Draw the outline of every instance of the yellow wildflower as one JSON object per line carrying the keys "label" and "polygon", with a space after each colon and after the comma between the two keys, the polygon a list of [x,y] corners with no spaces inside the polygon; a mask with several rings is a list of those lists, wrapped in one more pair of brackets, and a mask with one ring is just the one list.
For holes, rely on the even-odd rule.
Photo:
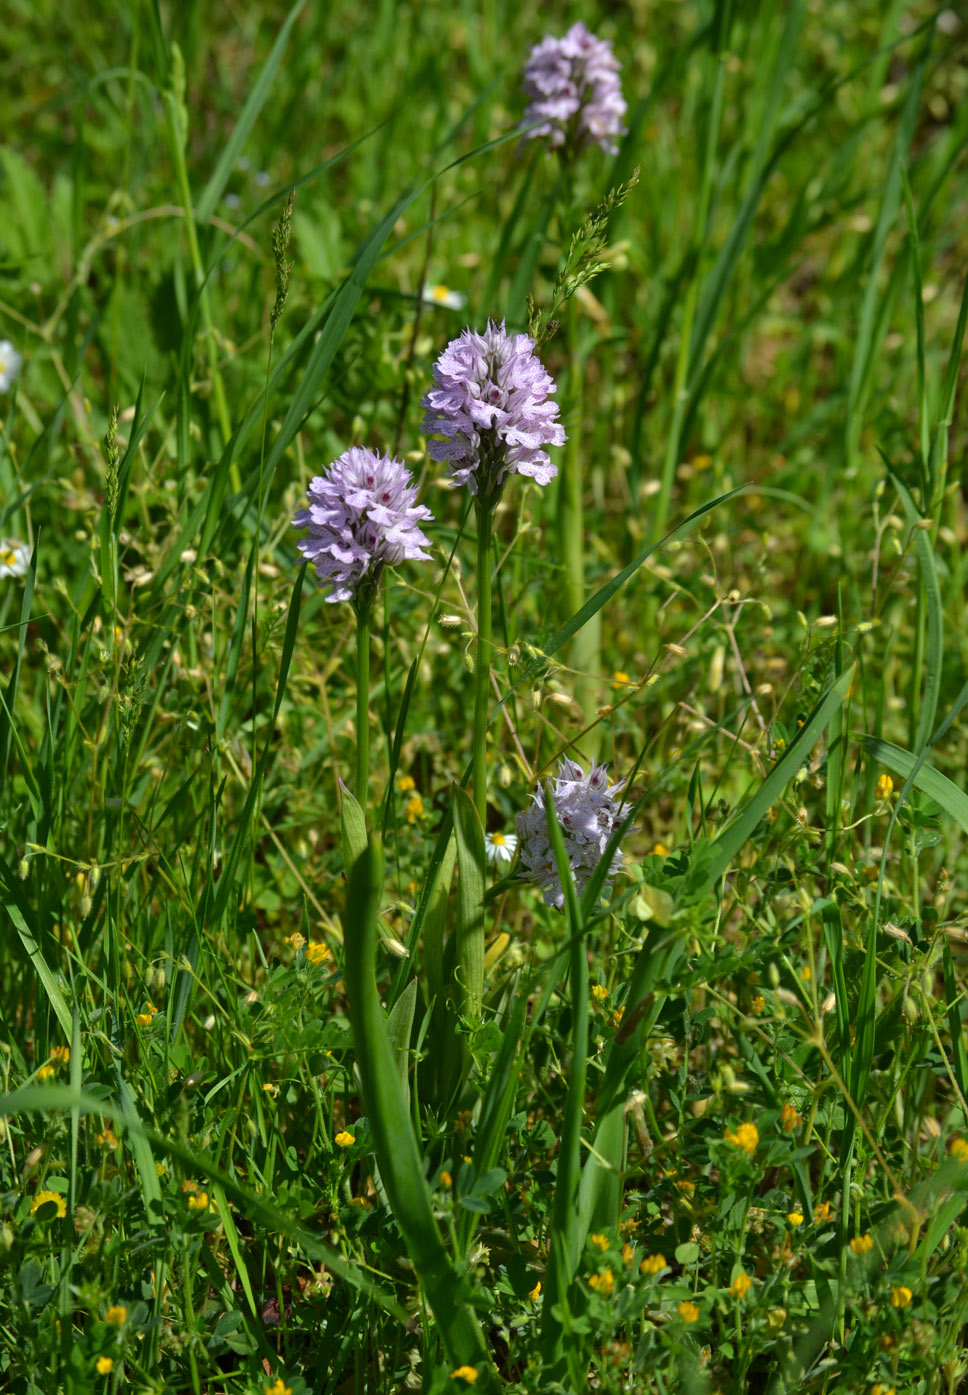
{"label": "yellow wildflower", "polygon": [[591,1288],[595,1291],[607,1296],[612,1293],[614,1285],[614,1278],[611,1270],[607,1269],[591,1276],[588,1281]]}
{"label": "yellow wildflower", "polygon": [[612,1018],[613,1025],[617,1028],[621,1025],[625,1011],[625,1005],[623,1004],[613,1011]]}
{"label": "yellow wildflower", "polygon": [[268,1082],[262,1085],[262,1091],[274,1099],[278,1097],[279,1091],[279,1086],[274,1082]]}
{"label": "yellow wildflower", "polygon": [[754,1013],[758,1014],[762,1012],[765,1006],[765,998],[759,994],[754,997],[751,1004],[751,1008]]}
{"label": "yellow wildflower", "polygon": [[608,996],[608,990],[603,984],[594,984],[591,990],[591,996],[598,1002],[603,1002]]}
{"label": "yellow wildflower", "polygon": [[55,1068],[51,1065],[45,1064],[40,1067],[37,1073],[38,1080],[45,1081],[53,1076],[55,1072]]}
{"label": "yellow wildflower", "polygon": [[804,1215],[798,1210],[794,1210],[787,1214],[786,1220],[792,1227],[797,1228],[803,1225],[804,1219]]}
{"label": "yellow wildflower", "polygon": [[96,1135],[95,1141],[97,1146],[114,1151],[119,1145],[118,1140],[112,1129],[109,1127],[103,1130]]}
{"label": "yellow wildflower", "polygon": [[853,1238],[849,1242],[849,1248],[852,1254],[856,1256],[863,1256],[869,1253],[874,1247],[874,1242],[872,1237],[868,1234],[864,1234]]}
{"label": "yellow wildflower", "polygon": [[913,1292],[909,1287],[901,1285],[902,1286],[893,1286],[891,1292],[891,1305],[896,1308],[905,1308],[911,1305],[913,1297]]}
{"label": "yellow wildflower", "polygon": [[733,1280],[728,1291],[731,1296],[741,1301],[746,1295],[751,1287],[752,1281],[750,1277],[746,1272],[741,1270]]}
{"label": "yellow wildflower", "polygon": [[439,1176],[439,1183],[442,1188],[447,1189],[451,1189],[453,1182],[452,1176],[448,1170],[442,1170]]}
{"label": "yellow wildflower", "polygon": [[37,1193],[31,1202],[30,1211],[31,1216],[35,1215],[41,1208],[49,1204],[55,1204],[57,1218],[65,1218],[67,1211],[66,1202],[63,1196],[53,1191],[45,1189]]}
{"label": "yellow wildflower", "polygon": [[601,1233],[591,1235],[591,1242],[602,1252],[606,1251],[609,1247],[609,1241],[607,1236]]}
{"label": "yellow wildflower", "polygon": [[469,1365],[462,1365],[450,1373],[450,1379],[461,1379],[471,1385],[475,1384],[478,1379],[478,1373],[477,1368]]}
{"label": "yellow wildflower", "polygon": [[627,1242],[623,1245],[622,1252],[623,1261],[627,1264],[631,1264],[634,1260],[634,1248]]}
{"label": "yellow wildflower", "polygon": [[697,454],[690,463],[693,469],[697,471],[703,471],[709,469],[713,463],[713,459],[711,455],[707,454]]}
{"label": "yellow wildflower", "polygon": [[298,952],[306,943],[306,939],[300,932],[296,931],[292,935],[284,937],[284,944],[291,948],[294,952]]}
{"label": "yellow wildflower", "polygon": [[661,858],[667,858],[670,853],[669,847],[660,841],[656,841],[651,850],[651,855],[657,856]]}
{"label": "yellow wildflower", "polygon": [[264,1387],[265,1395],[292,1395],[292,1389],[284,1384],[283,1379],[278,1377],[272,1385],[267,1385]]}
{"label": "yellow wildflower", "polygon": [[341,1148],[347,1148],[351,1146],[355,1143],[355,1135],[348,1131],[344,1130],[336,1134],[334,1138],[334,1143]]}
{"label": "yellow wildflower", "polygon": [[895,1387],[892,1386],[885,1389],[885,1387],[880,1383],[876,1383],[871,1388],[870,1395],[895,1395]]}
{"label": "yellow wildflower", "polygon": [[948,1151],[950,1156],[961,1162],[968,1162],[968,1141],[960,1137],[956,1137],[951,1140],[948,1145]]}
{"label": "yellow wildflower", "polygon": [[620,690],[631,683],[629,674],[620,670],[616,670],[612,676],[612,687],[618,690]]}
{"label": "yellow wildflower", "polygon": [[49,1060],[56,1063],[68,1064],[70,1059],[70,1048],[66,1046],[57,1046],[52,1049],[49,1055]]}
{"label": "yellow wildflower", "polygon": [[698,1321],[700,1314],[700,1309],[696,1304],[690,1301],[685,1301],[678,1304],[677,1310],[680,1316],[685,1323],[690,1324]]}
{"label": "yellow wildflower", "polygon": [[639,1266],[640,1273],[644,1275],[657,1275],[667,1267],[666,1259],[662,1253],[656,1253],[645,1256]]}
{"label": "yellow wildflower", "polygon": [[788,1133],[794,1132],[803,1122],[802,1116],[798,1112],[793,1104],[788,1101],[783,1104],[780,1114],[779,1122],[783,1130]]}
{"label": "yellow wildflower", "polygon": [[777,1307],[769,1310],[767,1314],[767,1323],[772,1332],[779,1332],[785,1324],[787,1314],[785,1308],[781,1307]]}
{"label": "yellow wildflower", "polygon": [[414,794],[408,801],[405,807],[404,813],[408,823],[413,824],[422,816],[424,807],[422,799],[418,794]]}
{"label": "yellow wildflower", "polygon": [[98,1357],[95,1364],[97,1372],[102,1375],[108,1374],[112,1371],[114,1364],[113,1358],[105,1355]]}
{"label": "yellow wildflower", "polygon": [[135,1016],[136,1023],[141,1027],[146,1027],[150,1025],[154,1017],[158,1015],[158,1010],[150,1001],[146,1001],[145,1010]]}
{"label": "yellow wildflower", "polygon": [[207,1193],[203,1189],[193,1193],[188,1196],[188,1209],[201,1211],[207,1209],[209,1205],[209,1198]]}
{"label": "yellow wildflower", "polygon": [[527,1295],[530,1301],[536,1302],[540,1296],[542,1289],[542,1284],[539,1279],[534,1287]]}
{"label": "yellow wildflower", "polygon": [[160,1178],[166,1175],[167,1171],[167,1166],[164,1162],[160,1161],[155,1163],[155,1167],[156,1175]]}
{"label": "yellow wildflower", "polygon": [[119,1327],[123,1326],[127,1320],[128,1315],[126,1305],[110,1305],[104,1316],[104,1320],[107,1325]]}
{"label": "yellow wildflower", "polygon": [[398,788],[401,793],[406,793],[416,789],[414,778],[407,774],[397,776],[397,782]]}
{"label": "yellow wildflower", "polygon": [[305,949],[305,955],[307,962],[311,965],[316,966],[325,962],[330,956],[328,947],[323,943],[314,941],[310,941]]}
{"label": "yellow wildflower", "polygon": [[816,1224],[820,1224],[825,1222],[830,1218],[831,1212],[830,1202],[825,1201],[817,1204],[814,1209],[813,1219]]}
{"label": "yellow wildflower", "polygon": [[759,1134],[756,1125],[750,1122],[744,1122],[734,1130],[727,1130],[724,1135],[725,1141],[740,1150],[751,1156],[755,1153],[759,1140]]}
{"label": "yellow wildflower", "polygon": [[875,792],[878,799],[885,800],[889,798],[894,788],[894,783],[892,777],[886,773],[882,773],[877,780],[875,788]]}

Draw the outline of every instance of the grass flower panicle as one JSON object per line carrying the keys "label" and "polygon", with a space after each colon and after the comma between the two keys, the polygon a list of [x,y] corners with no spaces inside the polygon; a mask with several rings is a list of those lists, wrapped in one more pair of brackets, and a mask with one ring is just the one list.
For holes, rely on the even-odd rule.
{"label": "grass flower panicle", "polygon": [[432,459],[447,463],[452,479],[486,504],[496,502],[508,474],[522,474],[545,486],[558,474],[544,447],[562,445],[567,437],[558,419],[558,404],[550,399],[557,386],[535,353],[534,341],[525,333],[507,334],[504,322],[489,321],[483,334],[468,328],[443,351],[433,368],[436,385],[420,401],[426,412],[422,430],[445,439],[429,442]]}
{"label": "grass flower panicle", "polygon": [[19,375],[22,363],[22,356],[9,340],[1,340],[0,345],[0,392],[8,392]]}
{"label": "grass flower panicle", "polygon": [[[579,896],[604,856],[608,842],[620,821],[620,809],[614,789],[608,789],[607,765],[595,765],[587,775],[578,763],[566,758],[560,761],[558,775],[552,785],[552,800],[563,835],[569,862]],[[542,888],[546,904],[563,910],[564,894],[548,832],[544,787],[540,786],[532,797],[532,805],[518,816],[517,825],[521,841],[521,857],[524,875]],[[621,858],[616,854],[605,883],[606,887],[620,868]]]}
{"label": "grass flower panicle", "polygon": [[562,38],[546,37],[533,48],[525,64],[522,88],[529,101],[523,120],[525,139],[544,138],[552,151],[568,146],[576,150],[596,143],[609,153],[618,151],[616,137],[624,134],[623,120],[626,110],[619,77],[620,66],[608,41],[595,37],[580,20]]}
{"label": "grass flower panicle", "polygon": [[405,560],[431,560],[425,549],[430,543],[419,525],[434,519],[429,509],[416,503],[416,487],[404,462],[362,447],[351,447],[329,465],[324,474],[313,478],[308,486],[309,505],[297,513],[292,523],[310,534],[297,545],[305,558],[313,564],[320,583],[329,585],[328,602],[348,601],[359,606],[363,585],[371,596],[385,565],[394,565]]}

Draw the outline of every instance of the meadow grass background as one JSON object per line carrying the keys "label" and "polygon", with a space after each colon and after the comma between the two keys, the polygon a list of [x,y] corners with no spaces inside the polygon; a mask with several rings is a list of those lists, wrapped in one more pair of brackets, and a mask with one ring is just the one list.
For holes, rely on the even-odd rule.
{"label": "meadow grass background", "polygon": [[[957,1392],[968,1367],[966,1340],[968,1065],[962,1027],[966,898],[964,277],[968,256],[968,25],[926,4],[630,5],[175,5],[9,2],[0,55],[0,329],[25,355],[20,382],[1,400],[0,533],[32,545],[29,575],[0,579],[0,1016],[4,1097],[0,1159],[0,1386],[11,1391],[378,1392],[469,1389],[418,1290],[374,1157],[345,999],[342,941],[350,933],[338,783],[355,768],[354,618],[301,573],[290,521],[314,472],[356,441],[405,455],[434,514],[435,564],[390,572],[376,621],[371,696],[369,822],[386,833],[378,980],[432,1203],[494,1366],[474,1368],[480,1390]],[[495,696],[507,699],[490,727],[488,830],[506,832],[560,752],[604,758],[638,803],[610,913],[584,927],[590,994],[586,1095],[575,1104],[577,993],[561,958],[572,924],[517,882],[487,902],[484,1013],[473,1020],[437,1012],[426,935],[451,939],[458,893],[433,889],[452,792],[469,765],[475,576],[472,522],[427,455],[418,403],[445,342],[491,315],[526,329],[529,293],[545,312],[581,220],[638,169],[638,180],[606,226],[598,276],[576,292],[543,350],[584,479],[582,568],[557,548],[555,493],[512,480],[494,528]],[[618,155],[588,150],[569,181],[536,141],[519,148],[520,69],[532,43],[580,18],[615,45],[629,111]],[[542,1311],[562,1132],[577,1126],[588,1178],[602,1110],[613,1122],[603,1204],[582,1210],[564,1308]],[[273,229],[294,186],[290,297],[273,335]],[[697,510],[716,505],[633,568],[585,628],[556,647],[575,610]],[[458,310],[425,293],[434,285],[465,297]]]}

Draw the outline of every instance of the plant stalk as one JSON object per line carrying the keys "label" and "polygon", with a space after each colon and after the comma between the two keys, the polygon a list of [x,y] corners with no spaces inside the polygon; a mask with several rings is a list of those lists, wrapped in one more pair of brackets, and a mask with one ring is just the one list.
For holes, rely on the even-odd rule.
{"label": "plant stalk", "polygon": [[488,717],[492,622],[492,601],[490,565],[492,522],[492,510],[488,501],[479,501],[477,511],[477,570],[478,592],[477,643],[474,674],[473,781],[473,795],[482,826],[486,827],[487,792],[486,741]]}

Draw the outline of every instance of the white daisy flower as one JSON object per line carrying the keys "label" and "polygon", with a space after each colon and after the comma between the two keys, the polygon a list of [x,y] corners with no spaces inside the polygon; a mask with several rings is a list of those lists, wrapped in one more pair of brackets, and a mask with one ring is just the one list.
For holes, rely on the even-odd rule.
{"label": "white daisy flower", "polygon": [[0,392],[5,392],[9,390],[19,375],[22,362],[22,357],[8,340],[2,340],[0,344]]}
{"label": "white daisy flower", "polygon": [[459,292],[450,289],[441,283],[423,287],[422,299],[425,303],[437,305],[452,309],[459,310],[463,308],[466,302],[466,296]]}
{"label": "white daisy flower", "polygon": [[11,576],[18,577],[26,574],[29,566],[30,558],[30,548],[20,540],[8,538],[0,538],[0,578]]}
{"label": "white daisy flower", "polygon": [[513,860],[517,847],[518,841],[517,834],[485,833],[485,848],[487,860],[493,863],[509,863]]}

